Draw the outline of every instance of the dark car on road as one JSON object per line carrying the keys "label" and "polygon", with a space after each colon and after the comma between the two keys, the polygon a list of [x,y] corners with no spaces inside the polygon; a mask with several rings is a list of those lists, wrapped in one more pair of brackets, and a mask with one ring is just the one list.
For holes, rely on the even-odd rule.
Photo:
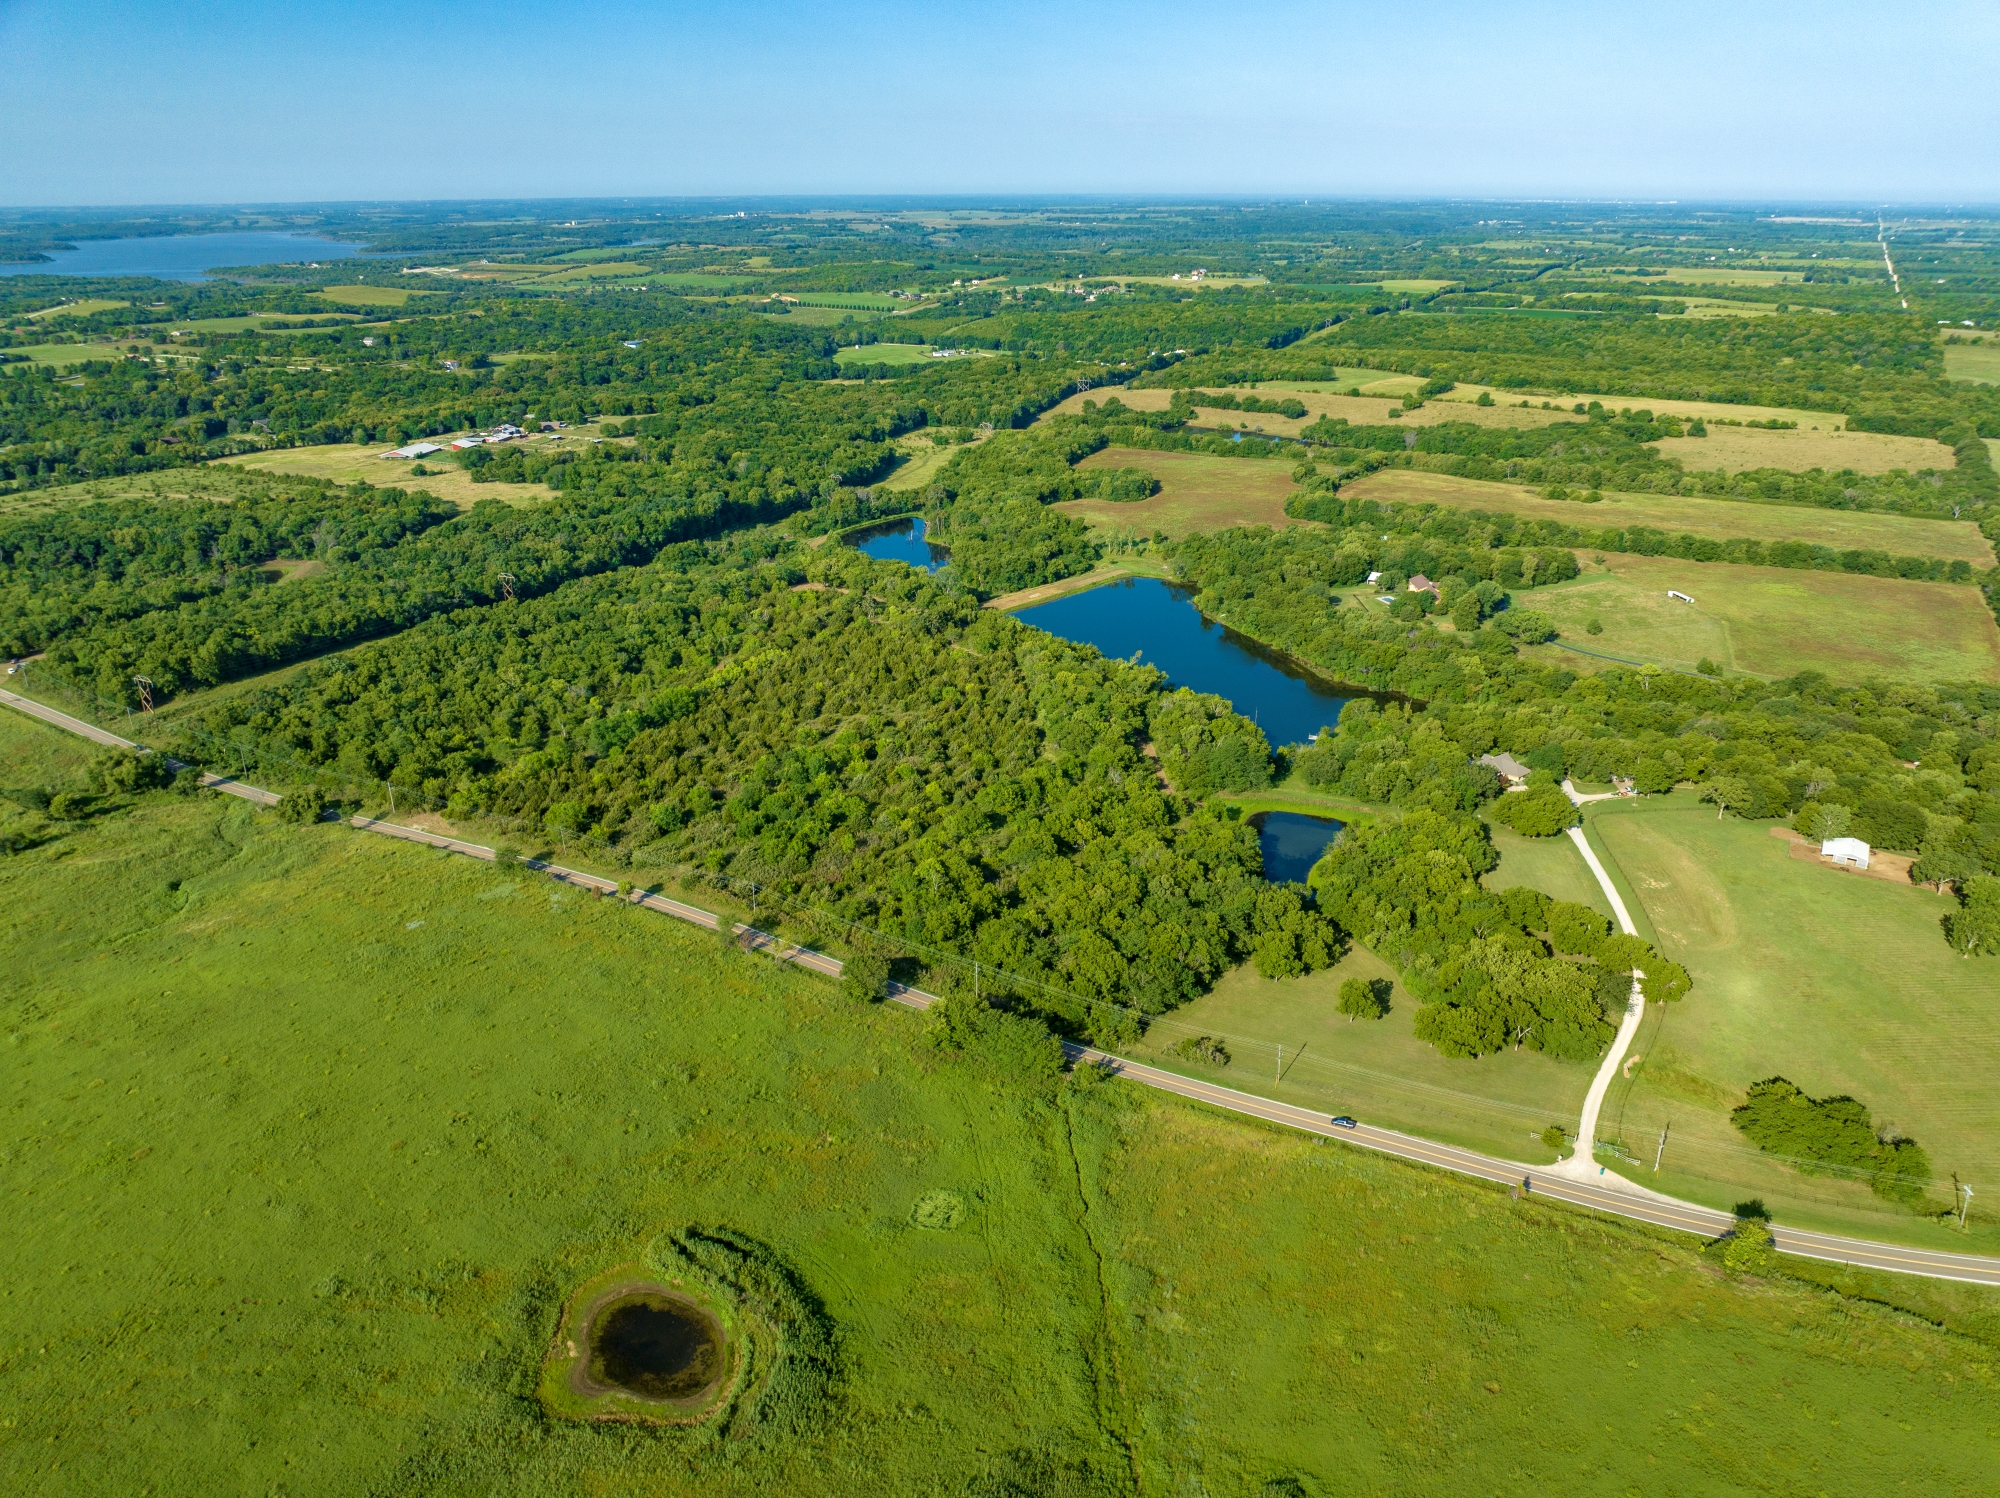
{"label": "dark car on road", "polygon": [[1353,1129],[1358,1127],[1356,1119],[1343,1115],[1330,1118],[1330,1123],[1334,1126],[1349,1129]]}

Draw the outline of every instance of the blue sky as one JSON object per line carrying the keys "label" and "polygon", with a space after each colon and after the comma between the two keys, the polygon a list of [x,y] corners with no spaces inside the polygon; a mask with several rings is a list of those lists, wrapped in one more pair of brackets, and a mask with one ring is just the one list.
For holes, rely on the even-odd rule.
{"label": "blue sky", "polygon": [[2000,93],[1989,76],[2000,47],[2000,4],[1506,4],[1404,4],[956,3],[539,4],[358,0],[336,5],[0,0],[0,201],[13,205],[627,195],[1079,192],[1721,198],[1993,203],[2000,200]]}

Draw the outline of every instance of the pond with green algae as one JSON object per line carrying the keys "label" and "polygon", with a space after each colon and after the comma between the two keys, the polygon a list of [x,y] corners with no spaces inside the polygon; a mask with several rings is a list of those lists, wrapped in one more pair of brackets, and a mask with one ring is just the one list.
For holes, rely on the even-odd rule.
{"label": "pond with green algae", "polygon": [[688,1300],[655,1292],[640,1291],[618,1298],[596,1314],[589,1332],[589,1379],[597,1385],[615,1387],[649,1400],[684,1401],[695,1398],[716,1382],[724,1370],[724,1332],[713,1315]]}

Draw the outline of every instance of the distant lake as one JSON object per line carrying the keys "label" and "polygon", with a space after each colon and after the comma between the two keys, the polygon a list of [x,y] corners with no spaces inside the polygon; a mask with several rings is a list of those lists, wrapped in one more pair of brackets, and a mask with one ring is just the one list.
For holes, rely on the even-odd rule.
{"label": "distant lake", "polygon": [[220,266],[302,263],[350,258],[362,254],[364,247],[308,235],[259,231],[89,240],[78,240],[76,250],[55,252],[50,263],[0,265],[0,276],[39,275],[84,276],[142,276],[181,281],[205,281],[207,269]]}
{"label": "distant lake", "polygon": [[1321,728],[1334,725],[1348,696],[1285,658],[1203,616],[1191,603],[1193,589],[1153,579],[1129,579],[1060,598],[1019,612],[1018,618],[1061,637],[1095,646],[1108,658],[1139,658],[1165,672],[1175,685],[1225,697],[1239,713],[1256,721],[1274,746],[1311,742]]}
{"label": "distant lake", "polygon": [[1269,812],[1252,816],[1251,822],[1258,832],[1266,879],[1271,881],[1304,883],[1309,872],[1345,825],[1336,819],[1286,812]]}
{"label": "distant lake", "polygon": [[933,573],[950,561],[948,548],[926,541],[925,522],[920,516],[869,527],[861,531],[849,533],[848,542],[870,557],[880,560],[900,561]]}

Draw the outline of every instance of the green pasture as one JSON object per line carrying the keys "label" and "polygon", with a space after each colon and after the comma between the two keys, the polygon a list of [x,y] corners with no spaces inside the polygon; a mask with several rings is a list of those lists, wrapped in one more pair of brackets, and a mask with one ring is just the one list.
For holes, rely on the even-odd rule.
{"label": "green pasture", "polygon": [[[1849,1292],[1911,1303],[1970,1337],[1790,1281],[1742,1282],[1716,1272],[1694,1243],[1254,1125],[1108,1080],[1039,1081],[937,1048],[924,1016],[846,1001],[826,980],[723,949],[712,935],[539,879],[328,825],[300,830],[236,801],[155,797],[62,827],[0,801],[0,830],[33,844],[0,862],[11,959],[0,978],[11,1115],[8,1185],[17,1228],[0,1315],[0,1482],[18,1492],[675,1494],[1308,1493],[1943,1491],[2000,1461],[1990,1292],[1860,1277]],[[826,1412],[797,1431],[715,1448],[642,1427],[590,1428],[545,1417],[532,1392],[565,1293],[685,1223],[721,1224],[770,1245],[835,1324],[841,1371]],[[1395,1057],[1397,1020],[1329,1023],[1321,991],[1242,985],[1215,1005],[1340,1058]],[[13,714],[0,716],[8,788],[69,773],[70,742]],[[1583,1074],[1524,1055],[1493,1085],[1531,1097]],[[954,1230],[917,1227],[913,1205],[944,1190],[965,1207]],[[1447,1093],[1483,1076],[1480,1063],[1434,1063]]]}
{"label": "green pasture", "polygon": [[[426,491],[465,510],[487,497],[515,505],[553,498],[555,491],[540,483],[474,483],[470,472],[460,467],[448,450],[417,461],[384,458],[382,454],[395,444],[384,442],[365,445],[342,444],[276,449],[219,460],[213,466],[233,466],[280,474],[323,478],[342,483],[365,482],[373,485]],[[426,440],[448,443],[451,434]],[[413,472],[418,466],[427,470],[421,477]]]}
{"label": "green pasture", "polygon": [[1982,341],[1977,343],[1948,345],[1942,350],[1947,378],[1985,384],[2000,383],[2000,342]]}
{"label": "green pasture", "polygon": [[[1349,1116],[1532,1164],[1547,1164],[1556,1157],[1537,1137],[1552,1122],[1573,1127],[1594,1069],[1527,1050],[1471,1061],[1446,1058],[1412,1032],[1417,1005],[1382,958],[1358,944],[1334,967],[1295,980],[1267,980],[1246,965],[1225,976],[1212,992],[1153,1024],[1131,1054],[1147,1062],[1327,1114]],[[1381,1019],[1351,1019],[1335,1009],[1341,983],[1352,977],[1392,983],[1391,1010]],[[1204,1034],[1222,1041],[1231,1059],[1224,1066],[1178,1056],[1176,1046]],[[1284,1073],[1277,1076],[1282,1045]]]}
{"label": "green pasture", "polygon": [[[1645,1155],[1644,1180],[1668,1192],[1726,1207],[1747,1195],[1762,1195],[1784,1220],[1980,1253],[2000,1248],[1990,1212],[1971,1242],[1878,1201],[1865,1185],[1808,1177],[1749,1150],[1727,1117],[1751,1082],[1781,1074],[1816,1096],[1851,1095],[1924,1146],[1939,1174],[1936,1208],[1946,1205],[1954,1170],[1977,1187],[2000,1137],[2000,1006],[2000,960],[1957,957],[1938,929],[1948,899],[1928,889],[1854,875],[1799,857],[1764,824],[1724,818],[1683,791],[1593,808],[1591,830],[1621,869],[1667,955],[1689,968],[1695,987],[1685,1002],[1654,1007],[1634,1049],[1642,1058],[1607,1102],[1601,1134]],[[1662,1127],[1668,1127],[1667,1164],[1657,1182],[1651,1173],[1652,1151]]]}
{"label": "green pasture", "polygon": [[896,468],[876,487],[892,490],[914,490],[925,486],[959,449],[955,445],[937,446],[921,433],[913,437],[902,439],[897,445],[902,455]]}
{"label": "green pasture", "polygon": [[1481,878],[1485,888],[1495,891],[1521,886],[1537,889],[1550,897],[1594,908],[1609,919],[1614,914],[1600,887],[1578,850],[1567,836],[1528,838],[1489,821],[1490,840],[1500,859],[1498,867]]}
{"label": "green pasture", "polygon": [[102,342],[56,343],[14,347],[3,351],[12,356],[25,356],[29,362],[43,366],[64,367],[97,360],[119,360],[127,357],[124,345]]}
{"label": "green pasture", "polygon": [[1967,560],[1982,570],[1993,565],[1993,548],[1972,522],[1924,519],[1870,512],[1756,504],[1729,500],[1611,491],[1596,503],[1548,499],[1526,486],[1391,468],[1344,485],[1345,494],[1387,502],[1423,503],[1512,515],[1589,529],[1617,529],[1638,526],[1723,540],[1749,538],[1765,541],[1800,540],[1841,549],[1880,549],[1893,554]]}
{"label": "green pasture", "polygon": [[27,318],[35,321],[73,316],[84,317],[100,312],[114,310],[130,306],[129,301],[94,298],[82,298],[26,314]]}
{"label": "green pasture", "polygon": [[1302,523],[1285,514],[1283,501],[1294,489],[1289,462],[1113,447],[1091,455],[1077,466],[1083,471],[1136,467],[1160,479],[1161,490],[1146,500],[1126,502],[1092,498],[1064,502],[1056,507],[1103,530],[1137,530],[1148,535],[1156,528],[1171,537],[1255,524],[1279,527]]}
{"label": "green pasture", "polygon": [[[1583,574],[1572,581],[1533,591],[1532,607],[1554,621],[1564,643],[1603,655],[1691,670],[1705,657],[1728,670],[1775,678],[1814,668],[1839,681],[2000,681],[2000,632],[1976,587],[1842,574],[1611,554],[1579,553]],[[1570,669],[1593,670],[1604,664],[1550,645],[1534,649]],[[1666,598],[1670,588],[1693,596],[1692,606]],[[1586,632],[1592,619],[1603,625],[1601,634]]]}
{"label": "green pasture", "polygon": [[657,273],[652,279],[654,283],[665,287],[691,290],[725,292],[756,284],[757,278],[718,273],[696,272]]}
{"label": "green pasture", "polygon": [[917,365],[931,362],[932,344],[877,343],[846,347],[836,351],[835,362],[841,365]]}
{"label": "green pasture", "polygon": [[325,288],[314,294],[325,300],[344,305],[377,307],[381,306],[400,307],[409,302],[412,297],[437,294],[398,286],[357,284]]}

